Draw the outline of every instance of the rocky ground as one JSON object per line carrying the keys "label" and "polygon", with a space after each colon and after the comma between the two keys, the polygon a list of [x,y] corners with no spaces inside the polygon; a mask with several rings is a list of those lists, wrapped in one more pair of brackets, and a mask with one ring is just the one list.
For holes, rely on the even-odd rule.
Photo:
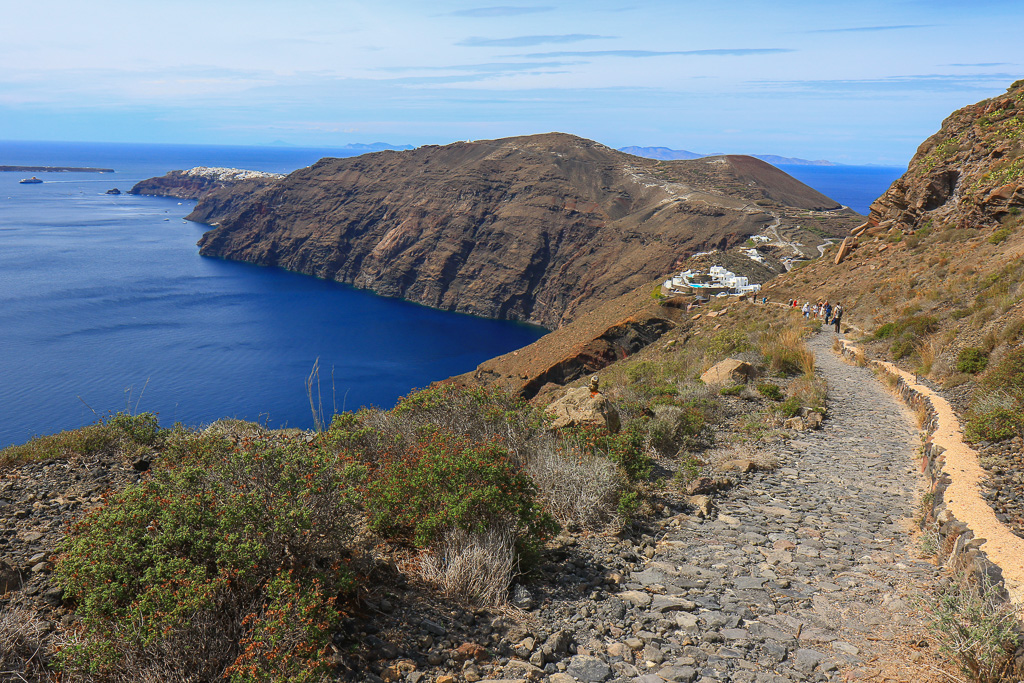
{"label": "rocky ground", "polygon": [[[399,562],[378,561],[367,584],[375,586],[344,626],[331,655],[344,679],[416,683],[490,680],[613,681],[736,681],[755,682],[860,680],[939,681],[936,646],[924,630],[913,599],[937,580],[938,568],[917,556],[912,523],[917,501],[915,455],[920,437],[909,415],[866,369],[846,365],[830,350],[832,334],[822,333],[812,341],[820,371],[829,382],[829,413],[822,430],[799,432],[779,443],[776,470],[733,475],[736,486],[718,494],[711,514],[701,514],[680,497],[664,496],[655,519],[627,534],[566,534],[558,539],[533,582],[515,588],[511,607],[500,611],[467,608],[428,592]],[[104,490],[141,476],[130,462],[63,463],[49,461],[6,472],[0,486],[0,556],[13,580],[3,601],[32,604],[47,631],[74,621],[49,578],[51,552],[69,517],[97,503]]]}
{"label": "rocky ground", "polygon": [[377,670],[384,679],[419,681],[423,671],[460,680],[636,681],[643,683],[666,681],[930,681],[943,679],[938,652],[915,607],[917,598],[935,582],[940,569],[918,556],[913,524],[918,499],[915,454],[921,439],[911,417],[867,370],[843,364],[828,348],[833,335],[822,333],[814,342],[819,368],[830,383],[829,415],[821,431],[800,432],[776,453],[782,465],[774,471],[745,474],[739,485],[715,498],[717,510],[706,518],[683,506],[668,505],[646,530],[631,536],[564,537],[543,570],[544,580],[517,590],[513,601],[518,609],[503,615],[451,612],[446,626],[426,619],[413,634],[401,627],[409,617],[394,618],[404,608],[386,600],[373,641],[379,651],[390,650],[397,663]]}
{"label": "rocky ground", "polygon": [[130,462],[111,457],[93,459],[53,460],[31,463],[0,473],[0,608],[12,601],[32,605],[42,621],[45,630],[54,628],[54,621],[68,616],[65,610],[60,610],[62,591],[50,582],[51,563],[57,545],[64,536],[66,527],[74,518],[99,505],[107,491],[118,489],[142,476],[139,469],[146,467],[145,461]]}
{"label": "rocky ground", "polygon": [[1008,525],[1016,535],[1024,538],[1024,440],[1018,437],[997,443],[983,443],[977,446],[980,462],[990,475],[983,497],[988,500],[995,511],[998,519]]}

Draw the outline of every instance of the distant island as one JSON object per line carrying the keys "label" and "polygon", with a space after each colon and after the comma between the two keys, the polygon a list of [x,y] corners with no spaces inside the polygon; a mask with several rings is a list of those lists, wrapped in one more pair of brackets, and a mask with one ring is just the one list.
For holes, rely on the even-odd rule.
{"label": "distant island", "polygon": [[393,145],[389,143],[381,142],[373,143],[351,143],[331,149],[339,149],[351,152],[364,153],[382,151],[403,151],[415,149],[414,145]]}
{"label": "distant island", "polygon": [[83,172],[106,173],[113,173],[115,169],[105,168],[83,167],[66,167],[44,166],[25,166],[3,165],[0,168],[0,172]]}
{"label": "distant island", "polygon": [[[636,156],[661,160],[690,160],[714,156],[723,156],[719,153],[711,154],[701,154],[683,150],[675,150],[665,147],[651,147],[629,146],[618,150]],[[748,155],[774,165],[799,165],[822,166],[835,166],[839,164],[825,160],[809,160],[771,155],[755,155]]]}

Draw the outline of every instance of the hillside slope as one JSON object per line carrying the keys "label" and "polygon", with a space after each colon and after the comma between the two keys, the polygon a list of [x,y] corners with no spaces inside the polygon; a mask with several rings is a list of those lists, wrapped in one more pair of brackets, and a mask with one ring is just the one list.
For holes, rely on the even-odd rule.
{"label": "hillside slope", "polygon": [[794,272],[768,286],[771,292],[804,300],[842,300],[847,306],[848,319],[869,332],[885,323],[909,316],[927,314],[938,321],[916,342],[922,342],[941,329],[956,329],[943,344],[948,355],[976,342],[989,331],[1005,328],[1020,307],[1020,261],[1024,245],[1024,81],[1018,81],[1004,95],[959,109],[944,121],[940,130],[921,145],[905,172],[872,206],[868,221],[858,233],[853,251],[840,265],[827,258]]}
{"label": "hillside slope", "polygon": [[[840,209],[838,204],[768,164],[746,157],[729,156],[689,161],[663,162],[640,159],[572,135],[553,134],[425,147],[405,152],[384,152],[346,159],[325,159],[264,188],[243,194],[227,186],[204,193],[190,218],[219,226],[199,241],[203,255],[277,266],[445,309],[491,317],[528,321],[555,328],[589,309],[666,274],[688,254],[738,244],[780,216],[800,212]],[[857,222],[854,215],[828,215],[831,231],[840,235]]]}

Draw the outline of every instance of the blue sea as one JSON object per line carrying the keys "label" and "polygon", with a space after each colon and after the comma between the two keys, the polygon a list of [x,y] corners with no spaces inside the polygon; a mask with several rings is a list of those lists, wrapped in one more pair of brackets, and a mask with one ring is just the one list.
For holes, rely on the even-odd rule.
{"label": "blue sea", "polygon": [[[183,220],[194,203],[174,199],[104,194],[114,186],[125,192],[141,179],[195,166],[225,166],[286,173],[342,151],[334,149],[31,142],[0,142],[0,165],[113,167],[116,173],[36,173],[44,184],[19,185],[26,173],[0,173],[0,447],[86,424],[117,410],[155,411],[163,424],[203,425],[222,417],[237,417],[272,426],[312,427],[313,417],[305,382],[317,363],[320,380],[315,402],[325,413],[367,405],[389,407],[412,389],[474,368],[483,360],[529,344],[546,332],[539,327],[439,311],[282,270],[199,257],[196,242],[209,227]],[[901,170],[848,167],[788,167],[783,170],[862,213]]]}
{"label": "blue sea", "polygon": [[110,167],[116,173],[36,173],[43,185],[19,185],[26,173],[0,173],[0,447],[93,422],[99,416],[125,409],[157,412],[162,424],[202,425],[223,417],[240,417],[272,426],[311,427],[314,421],[305,382],[318,360],[320,381],[316,402],[328,417],[333,411],[371,405],[389,407],[410,390],[475,368],[481,361],[529,344],[546,331],[539,327],[440,311],[282,270],[199,257],[196,242],[208,226],[182,220],[195,203],[173,199],[104,194],[114,186],[125,192],[142,179],[197,165],[238,167],[287,173],[338,150],[47,143],[0,143],[0,165],[32,165]]}
{"label": "blue sea", "polygon": [[779,168],[809,186],[859,213],[866,215],[871,204],[887,190],[891,183],[905,172],[906,168],[871,166],[846,166],[780,165]]}

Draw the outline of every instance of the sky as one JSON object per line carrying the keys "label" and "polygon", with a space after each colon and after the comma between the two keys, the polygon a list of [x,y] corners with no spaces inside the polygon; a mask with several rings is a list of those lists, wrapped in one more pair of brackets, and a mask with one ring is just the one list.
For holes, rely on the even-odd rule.
{"label": "sky", "polygon": [[330,146],[381,141],[417,145],[562,131],[613,146],[661,146],[698,152],[772,154],[855,164],[906,165],[916,148],[955,109],[1001,93],[1024,74],[1020,37],[1024,31],[1024,2],[1009,0],[804,1],[576,0],[453,0],[415,1],[227,0],[128,1],[0,0],[0,139],[261,145]]}

